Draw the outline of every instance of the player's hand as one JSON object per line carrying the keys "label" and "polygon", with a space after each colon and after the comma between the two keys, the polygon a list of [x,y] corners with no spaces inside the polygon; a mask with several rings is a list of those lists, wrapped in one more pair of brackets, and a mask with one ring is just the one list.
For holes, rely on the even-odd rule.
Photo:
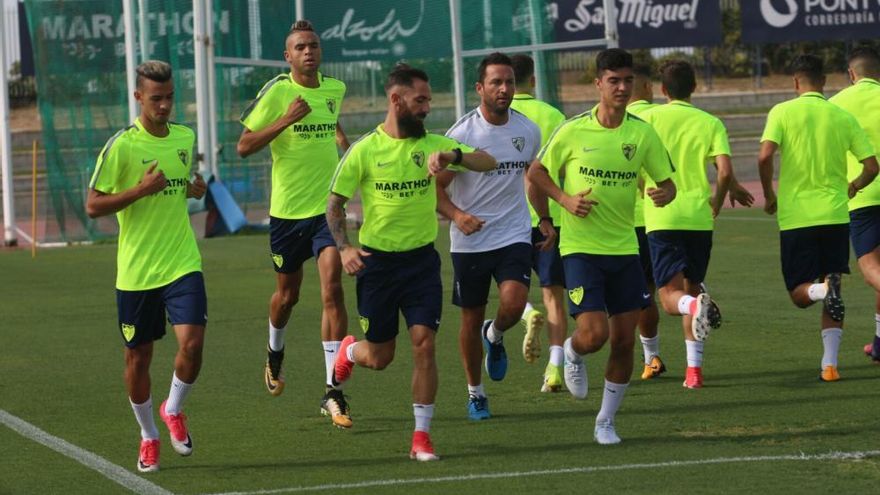
{"label": "player's hand", "polygon": [[557,243],[557,233],[551,222],[545,219],[538,222],[538,228],[545,239],[535,244],[535,245],[539,250],[544,252],[551,251]]}
{"label": "player's hand", "polygon": [[709,201],[712,212],[713,218],[717,218],[719,214],[724,202],[724,198],[718,198],[716,194],[715,196],[711,197]]}
{"label": "player's hand", "polygon": [[428,171],[431,176],[435,176],[440,172],[446,169],[449,164],[455,159],[456,154],[453,152],[438,152],[432,152],[428,159]]}
{"label": "player's hand", "polygon": [[154,161],[150,167],[146,170],[142,179],[140,182],[140,187],[144,197],[150,195],[163,191],[167,186],[167,181],[164,174],[161,170],[157,171],[158,161]]}
{"label": "player's hand", "polygon": [[187,183],[187,188],[186,197],[189,198],[201,199],[204,195],[206,191],[207,186],[202,176],[196,171],[194,181]]}
{"label": "player's hand", "polygon": [[741,206],[750,207],[754,204],[754,199],[753,195],[740,184],[736,182],[729,187],[729,199],[731,207],[735,207],[735,203],[739,203]]}
{"label": "player's hand", "polygon": [[463,211],[459,211],[454,216],[453,220],[457,227],[464,235],[468,236],[476,232],[480,231],[485,223],[485,221],[475,216]]}
{"label": "player's hand", "polygon": [[772,215],[776,213],[777,209],[777,197],[774,191],[773,192],[765,193],[765,201],[764,210],[767,214]]}
{"label": "player's hand", "polygon": [[854,180],[853,182],[849,182],[848,187],[848,196],[851,200],[857,194],[859,190],[856,186]]}
{"label": "player's hand", "polygon": [[309,105],[301,96],[297,96],[295,100],[290,104],[284,116],[286,119],[289,125],[301,120],[312,111]]}
{"label": "player's hand", "polygon": [[649,197],[650,197],[656,207],[662,207],[670,203],[674,199],[674,195],[670,195],[669,191],[665,188],[659,187],[661,188],[647,188],[644,193]]}
{"label": "player's hand", "polygon": [[351,276],[356,275],[365,268],[365,264],[361,258],[370,256],[372,254],[362,249],[349,246],[340,250],[340,253],[342,265],[346,273]]}
{"label": "player's hand", "polygon": [[592,188],[580,192],[572,196],[568,195],[564,196],[561,205],[569,212],[578,217],[586,217],[591,211],[593,206],[600,204],[596,201],[585,198],[592,192]]}

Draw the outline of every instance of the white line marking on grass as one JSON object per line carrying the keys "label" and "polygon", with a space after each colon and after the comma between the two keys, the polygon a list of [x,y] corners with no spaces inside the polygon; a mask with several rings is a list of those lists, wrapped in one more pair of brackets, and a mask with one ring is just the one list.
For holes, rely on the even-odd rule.
{"label": "white line marking on grass", "polygon": [[633,470],[718,464],[783,461],[856,460],[880,456],[880,449],[870,451],[846,452],[831,452],[824,454],[807,454],[718,458],[697,460],[668,461],[664,462],[597,466],[591,466],[544,470],[486,473],[428,478],[396,479],[363,481],[359,482],[330,484],[249,491],[216,493],[210,495],[265,495],[345,489],[368,488],[372,487],[457,482],[480,480],[529,477],[565,474],[580,474],[600,472]]}
{"label": "white line marking on grass", "polygon": [[102,457],[74,445],[58,437],[54,436],[35,426],[5,411],[0,408],[0,423],[24,437],[41,444],[96,471],[112,481],[135,493],[146,495],[173,495],[171,492],[112,463]]}

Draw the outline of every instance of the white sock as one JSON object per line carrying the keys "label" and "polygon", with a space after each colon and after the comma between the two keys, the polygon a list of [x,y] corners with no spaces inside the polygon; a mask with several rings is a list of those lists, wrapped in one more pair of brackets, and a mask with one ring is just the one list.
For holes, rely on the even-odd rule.
{"label": "white sock", "polygon": [[500,343],[503,339],[503,332],[498,331],[495,326],[495,322],[496,321],[492,320],[486,334],[489,341],[494,344]]}
{"label": "white sock", "polygon": [[280,351],[284,349],[284,338],[286,326],[285,327],[277,328],[273,325],[270,318],[269,325],[269,348],[273,351]]}
{"label": "white sock", "polygon": [[151,398],[148,398],[143,404],[136,404],[129,399],[133,411],[137,421],[141,429],[141,436],[143,440],[150,440],[159,439],[159,434],[153,415]]}
{"label": "white sock", "polygon": [[687,365],[690,367],[695,367],[699,368],[702,366],[703,356],[703,351],[704,343],[696,341],[687,340],[685,341],[686,347]]}
{"label": "white sock", "polygon": [[600,411],[597,416],[597,422],[604,420],[613,420],[617,412],[624,397],[628,383],[618,384],[611,382],[606,379]]}
{"label": "white sock", "polygon": [[551,365],[558,366],[562,366],[564,358],[564,351],[562,346],[554,345],[550,347],[550,356],[549,361]]}
{"label": "white sock", "polygon": [[563,347],[565,359],[566,357],[569,362],[578,363],[582,361],[582,356],[576,353],[572,347],[571,342],[571,337],[565,340]]}
{"label": "white sock", "polygon": [[677,305],[680,315],[687,315],[691,314],[690,309],[692,302],[696,299],[692,296],[688,295],[683,295],[679,300]]}
{"label": "white sock", "polygon": [[482,384],[480,384],[475,386],[469,385],[468,386],[468,391],[469,395],[471,395],[479,397],[485,397],[485,394],[484,389]]}
{"label": "white sock", "polygon": [[643,348],[644,356],[644,364],[650,364],[653,357],[659,355],[659,334],[651,338],[648,338],[640,336],[640,340],[642,344]]}
{"label": "white sock", "polygon": [[833,366],[837,366],[838,362],[838,356],[839,348],[842,337],[842,328],[828,328],[822,330],[822,339],[824,351],[822,362],[822,368],[830,365]]}
{"label": "white sock", "polygon": [[358,342],[354,342],[347,347],[346,353],[346,357],[349,361],[353,363],[355,362],[354,353],[355,346],[359,343]]}
{"label": "white sock", "polygon": [[827,294],[827,286],[823,283],[819,283],[815,284],[811,284],[808,288],[808,296],[811,301],[820,301],[824,299]]}
{"label": "white sock", "polygon": [[880,314],[875,314],[875,334],[879,339],[880,337]]}
{"label": "white sock", "polygon": [[322,341],[325,361],[326,381],[326,385],[332,386],[332,376],[335,364],[336,357],[341,344],[341,341]]}
{"label": "white sock", "polygon": [[194,384],[188,384],[180,380],[174,372],[172,379],[171,385],[167,401],[166,400],[165,411],[168,414],[179,414],[183,406],[183,404],[191,389]]}
{"label": "white sock", "polygon": [[428,433],[430,430],[430,425],[434,411],[434,404],[413,404],[413,411],[415,419],[415,431],[422,431]]}
{"label": "white sock", "polygon": [[532,311],[534,310],[534,306],[529,302],[527,301],[523,312],[521,318],[523,320],[525,320],[527,315]]}

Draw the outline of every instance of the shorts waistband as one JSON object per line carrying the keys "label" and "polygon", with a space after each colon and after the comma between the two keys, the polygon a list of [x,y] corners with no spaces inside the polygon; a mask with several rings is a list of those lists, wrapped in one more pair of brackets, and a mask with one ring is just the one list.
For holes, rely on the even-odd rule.
{"label": "shorts waistband", "polygon": [[411,257],[420,256],[434,251],[434,243],[429,243],[425,245],[411,250],[403,251],[383,251],[364,245],[361,248],[368,252],[374,255],[393,257]]}

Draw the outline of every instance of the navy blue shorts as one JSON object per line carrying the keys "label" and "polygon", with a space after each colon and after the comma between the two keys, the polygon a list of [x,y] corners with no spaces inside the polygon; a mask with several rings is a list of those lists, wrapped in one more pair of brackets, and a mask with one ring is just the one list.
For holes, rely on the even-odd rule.
{"label": "navy blue shorts", "polygon": [[559,286],[564,288],[565,284],[563,265],[559,249],[560,230],[559,227],[554,227],[557,233],[557,242],[552,251],[542,251],[535,247],[536,243],[543,241],[545,237],[537,227],[532,229],[532,259],[531,257],[532,268],[538,276],[539,282],[541,287]]}
{"label": "navy blue shorts", "polygon": [[874,251],[880,244],[880,205],[875,205],[861,208],[850,211],[850,218],[849,231],[851,242],[857,258]]}
{"label": "navy blue shorts", "polygon": [[451,253],[454,271],[454,280],[452,301],[454,305],[467,308],[483,306],[487,304],[492,277],[498,285],[504,281],[511,280],[524,284],[528,289],[530,282],[532,245],[525,243],[515,243],[491,251],[472,253]]}
{"label": "navy blue shorts", "polygon": [[270,217],[270,253],[275,271],[279,273],[293,273],[299,270],[307,259],[318,256],[324,247],[335,246],[335,242],[330,232],[324,214],[304,219],[285,219]]}
{"label": "navy blue shorts", "polygon": [[599,255],[578,253],[569,255],[563,257],[569,300],[569,313],[574,317],[581,313],[591,311],[604,311],[610,316],[647,307],[651,299],[651,295],[647,290],[638,255]]}
{"label": "navy blue shorts", "polygon": [[780,245],[782,270],[786,288],[790,292],[800,284],[814,282],[822,276],[832,273],[849,273],[849,224],[836,224],[816,226],[780,231]]}
{"label": "navy blue shorts", "polygon": [[398,333],[399,314],[403,313],[407,326],[424,325],[436,331],[439,327],[442,309],[442,286],[440,274],[440,258],[432,244],[405,252],[385,252],[363,246],[371,255],[362,258],[365,268],[357,275],[356,288],[360,324],[367,340],[374,343],[382,343],[395,339]]}
{"label": "navy blue shorts", "polygon": [[207,321],[207,300],[203,276],[201,272],[191,272],[164,286],[144,291],[116,291],[119,327],[126,346],[131,348],[160,339],[165,335],[165,327],[166,311],[168,321],[173,325],[183,324],[205,326]]}
{"label": "navy blue shorts", "polygon": [[643,226],[635,227],[635,229],[639,247],[639,257],[645,279],[647,285],[654,285],[653,269],[649,245],[645,227]]}
{"label": "navy blue shorts", "polygon": [[654,279],[658,287],[664,287],[678,273],[683,273],[685,278],[694,285],[704,282],[709,263],[712,245],[712,231],[662,230],[647,233],[651,257]]}

